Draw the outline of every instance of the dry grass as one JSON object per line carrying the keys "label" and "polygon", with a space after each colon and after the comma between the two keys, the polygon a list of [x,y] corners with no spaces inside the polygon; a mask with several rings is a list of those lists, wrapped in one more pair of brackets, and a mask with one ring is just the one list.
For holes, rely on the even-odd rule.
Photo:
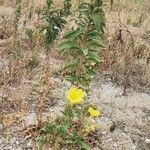
{"label": "dry grass", "polygon": [[[23,0],[22,8],[22,12],[19,24],[20,31],[15,44],[12,35],[14,31],[13,27],[14,9],[14,1],[10,0],[0,0],[0,16],[4,16],[4,19],[0,18],[0,27],[1,31],[0,34],[4,34],[6,41],[0,44],[0,61],[6,62],[6,63],[0,72],[0,102],[1,104],[0,113],[4,107],[8,108],[8,112],[16,110],[22,110],[30,111],[31,103],[39,103],[38,100],[43,93],[43,92],[48,93],[55,85],[50,77],[59,74],[62,64],[59,60],[57,49],[57,43],[52,49],[52,53],[48,60],[45,54],[44,46],[39,36],[35,37],[35,46],[33,52],[29,39],[25,39],[23,24],[25,20],[27,27],[37,28],[39,22],[37,22],[37,17],[34,12],[37,7],[43,7],[46,1],[42,0]],[[149,89],[150,85],[150,46],[148,42],[149,36],[147,32],[150,28],[150,17],[149,19],[150,9],[149,0],[129,0],[119,0],[114,3],[112,12],[110,10],[110,6],[106,0],[105,7],[107,26],[106,34],[107,40],[107,44],[106,49],[102,50],[102,56],[103,62],[100,67],[103,72],[109,74],[113,80],[121,84],[125,84],[126,79],[129,85],[135,87],[139,85],[146,88],[144,89]],[[31,6],[34,6],[32,20],[27,17]],[[60,8],[62,4],[62,0],[55,0],[55,5]],[[122,30],[122,34],[118,39],[118,31]],[[73,3],[75,5],[80,1],[74,0]],[[46,94],[44,94],[45,100],[49,99]],[[130,43],[133,36],[134,43]],[[124,41],[122,45],[120,37]],[[143,38],[144,34],[147,38]]]}
{"label": "dry grass", "polygon": [[[114,2],[113,7],[111,12],[109,5],[105,4],[105,8],[107,25],[108,37],[107,48],[103,52],[103,62],[100,69],[105,70],[105,73],[109,74],[114,81],[124,85],[127,81],[129,86],[134,86],[135,89],[140,85],[144,85],[149,92],[150,84],[150,77],[149,79],[150,74],[149,70],[150,66],[150,48],[149,41],[150,19],[149,20],[150,9],[149,0],[134,0],[130,1],[126,0],[118,0]],[[127,74],[127,79],[126,80],[126,75]]]}

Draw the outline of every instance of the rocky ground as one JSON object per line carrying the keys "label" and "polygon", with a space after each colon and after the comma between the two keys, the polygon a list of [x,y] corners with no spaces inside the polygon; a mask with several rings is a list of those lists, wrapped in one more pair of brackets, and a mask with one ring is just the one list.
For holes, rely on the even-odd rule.
{"label": "rocky ground", "polygon": [[[127,96],[122,96],[122,91],[121,87],[117,87],[110,82],[109,81],[105,82],[100,80],[95,80],[91,85],[91,96],[90,100],[100,109],[102,113],[101,117],[97,119],[97,123],[100,129],[99,134],[99,141],[100,145],[97,150],[103,149],[102,150],[150,150],[150,95],[144,93],[140,93],[132,90]],[[5,129],[4,128],[3,124],[0,124],[0,150],[31,150],[29,149],[36,150],[37,148],[35,143],[30,136],[25,134],[24,129],[27,128],[33,124],[36,124],[36,112],[30,112],[30,113],[22,117],[21,121],[19,119]],[[69,85],[67,82],[63,83],[57,78],[57,87],[55,92],[60,94],[55,95],[56,101],[55,106],[47,106],[48,110],[43,116],[50,116],[58,114],[62,110],[64,102],[61,100],[62,94]]]}
{"label": "rocky ground", "polygon": [[122,96],[122,90],[120,87],[116,87],[111,83],[103,83],[95,82],[92,86],[97,88],[95,89],[93,88],[92,98],[96,103],[102,110],[103,115],[99,118],[98,122],[100,126],[100,131],[102,135],[101,145],[102,149],[107,150],[146,150],[150,149],[150,99],[150,95],[133,91],[126,96]]}
{"label": "rocky ground", "polygon": [[[38,101],[40,90],[45,87],[40,86],[40,81],[46,73],[43,71],[45,66],[50,66],[50,75],[48,79],[54,87],[47,85],[49,92],[45,99],[43,114],[43,120],[54,117],[59,114],[63,108],[64,102],[64,94],[66,89],[70,87],[70,83],[62,81],[62,77],[59,77],[63,62],[55,57],[50,57],[47,65],[45,52],[42,49],[44,48],[37,46],[37,59],[39,64],[29,72],[29,68],[21,69],[29,63],[32,55],[31,51],[26,49],[26,44],[23,44],[21,54],[13,50],[11,56],[10,54],[11,49],[13,48],[12,44],[13,38],[11,38],[14,14],[14,8],[6,6],[0,6],[0,16],[5,16],[0,21],[5,30],[4,31],[9,35],[0,38],[0,150],[37,150],[37,146],[32,137],[36,137],[36,132],[32,133],[31,129],[37,124],[37,115],[39,110]],[[126,96],[122,96],[123,90],[121,86],[117,86],[108,79],[102,79],[98,77],[90,84],[90,101],[94,104],[101,110],[102,114],[97,120],[97,123],[99,127],[98,136],[99,147],[94,150],[150,150],[150,98],[148,86],[145,85],[147,93],[142,92],[131,89],[128,91]],[[114,11],[115,14],[110,14],[110,12],[106,14],[109,28],[115,30],[119,27],[114,23],[108,23],[113,22],[112,17],[116,21],[116,11]],[[142,61],[141,65],[147,72],[147,74],[142,72],[143,77],[145,74],[145,84],[149,81],[150,65],[146,64]],[[134,27],[133,36],[135,31],[135,36],[142,35],[144,31]],[[25,57],[19,60],[14,59],[13,52],[17,56],[20,54]],[[139,73],[134,76],[136,76],[141,73],[136,67],[132,67]],[[20,25],[24,20],[25,14],[23,16]],[[145,30],[149,24],[148,24],[142,28]],[[148,53],[142,56],[148,58]],[[17,82],[11,83],[15,77],[16,81]],[[137,40],[136,46],[138,47],[139,40]],[[143,50],[142,46],[137,53]],[[13,73],[11,77],[9,73],[9,71]],[[135,86],[137,89],[137,85],[135,82]],[[33,25],[32,20],[30,25]],[[58,48],[54,49],[53,53]]]}

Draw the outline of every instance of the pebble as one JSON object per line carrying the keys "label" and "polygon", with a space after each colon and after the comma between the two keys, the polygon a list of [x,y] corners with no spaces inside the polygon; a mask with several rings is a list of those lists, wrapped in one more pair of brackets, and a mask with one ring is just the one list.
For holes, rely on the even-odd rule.
{"label": "pebble", "polygon": [[0,125],[0,130],[4,129],[3,128],[3,125],[1,123]]}
{"label": "pebble", "polygon": [[115,147],[119,146],[115,143],[112,145]]}
{"label": "pebble", "polygon": [[70,88],[72,84],[71,83],[71,82],[65,80],[64,82],[64,86],[67,88]]}
{"label": "pebble", "polygon": [[32,141],[31,140],[27,143],[27,147],[32,147]]}
{"label": "pebble", "polygon": [[138,148],[136,146],[132,146],[132,150],[136,150]]}
{"label": "pebble", "polygon": [[0,44],[2,44],[6,42],[8,40],[4,39],[2,40],[0,40]]}
{"label": "pebble", "polygon": [[106,135],[108,133],[105,131],[100,132],[104,135]]}
{"label": "pebble", "polygon": [[15,149],[18,150],[23,150],[23,149],[19,147],[20,148]]}
{"label": "pebble", "polygon": [[16,138],[14,137],[10,140],[10,144],[12,144],[16,143]]}
{"label": "pebble", "polygon": [[148,144],[150,144],[150,139],[145,139],[145,142]]}
{"label": "pebble", "polygon": [[107,142],[112,142],[114,140],[112,139],[108,139]]}
{"label": "pebble", "polygon": [[3,149],[4,150],[14,150],[12,146],[8,146]]}
{"label": "pebble", "polygon": [[25,125],[28,126],[33,125],[37,123],[36,113],[31,113],[27,115],[24,120],[25,121]]}
{"label": "pebble", "polygon": [[0,70],[5,69],[7,64],[6,60],[0,60]]}
{"label": "pebble", "polygon": [[16,144],[19,145],[20,144],[19,141],[16,141]]}

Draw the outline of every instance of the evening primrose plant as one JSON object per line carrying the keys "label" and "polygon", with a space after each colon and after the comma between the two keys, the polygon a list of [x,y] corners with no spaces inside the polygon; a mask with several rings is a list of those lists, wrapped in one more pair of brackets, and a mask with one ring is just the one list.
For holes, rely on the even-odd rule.
{"label": "evening primrose plant", "polygon": [[95,118],[100,116],[100,111],[97,110],[91,106],[89,108],[89,104],[86,101],[86,92],[82,89],[74,86],[72,87],[66,91],[66,102],[64,110],[62,111],[62,115],[57,117],[53,120],[50,122],[45,123],[42,129],[41,128],[41,133],[37,140],[38,140],[40,149],[41,149],[45,146],[46,146],[55,150],[58,149],[76,150],[83,149],[87,150],[92,148],[92,146],[90,142],[88,142],[88,138],[89,134],[97,130],[98,126],[92,121],[96,119]]}
{"label": "evening primrose plant", "polygon": [[78,11],[78,15],[74,20],[74,24],[70,30],[66,32],[60,45],[60,52],[64,55],[66,54],[68,59],[66,63],[67,64],[64,69],[65,77],[68,81],[70,81],[74,84],[78,85],[82,84],[87,86],[90,82],[93,77],[96,73],[96,68],[97,64],[101,62],[100,56],[101,52],[101,49],[104,48],[104,33],[105,21],[105,17],[103,9],[103,1],[101,0],[91,0],[90,2],[82,3],[79,6],[77,10]]}
{"label": "evening primrose plant", "polygon": [[54,3],[56,3],[52,0],[46,0],[46,5],[42,11],[41,16],[42,16],[42,20],[46,23],[45,24],[43,27],[42,31],[45,32],[45,43],[47,46],[51,46],[53,43],[57,38],[67,22],[65,18],[71,14],[71,0],[63,0],[63,8],[59,9],[55,7],[54,8]]}

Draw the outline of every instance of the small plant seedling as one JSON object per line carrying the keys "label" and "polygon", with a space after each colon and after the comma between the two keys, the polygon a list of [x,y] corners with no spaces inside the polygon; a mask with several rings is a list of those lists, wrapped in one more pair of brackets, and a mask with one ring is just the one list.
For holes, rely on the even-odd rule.
{"label": "small plant seedling", "polygon": [[22,1],[20,0],[16,0],[15,7],[15,17],[14,21],[15,33],[17,31],[18,27],[19,20],[21,15],[21,9]]}

